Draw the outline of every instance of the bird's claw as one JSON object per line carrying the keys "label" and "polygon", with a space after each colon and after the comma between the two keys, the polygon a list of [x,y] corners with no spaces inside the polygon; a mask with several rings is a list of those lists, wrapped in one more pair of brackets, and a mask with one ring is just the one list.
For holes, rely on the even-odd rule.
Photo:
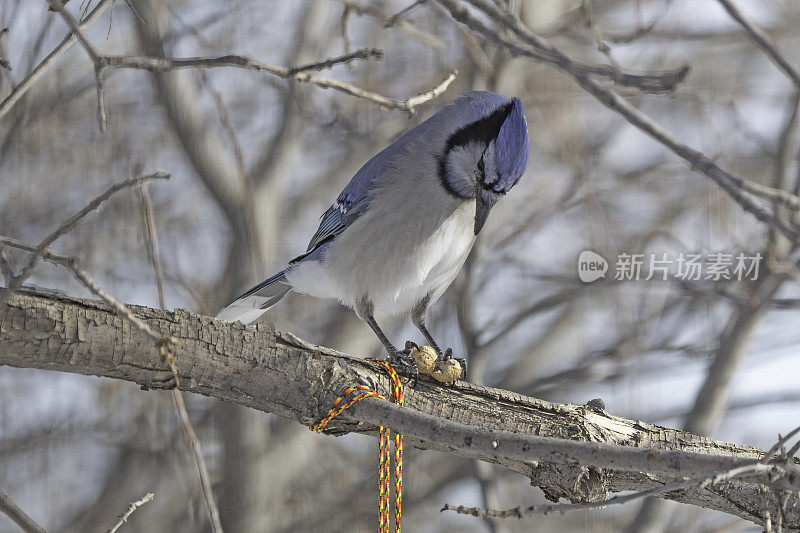
{"label": "bird's claw", "polygon": [[443,353],[439,353],[435,347],[425,345],[419,346],[411,341],[406,342],[406,348],[403,353],[408,355],[414,361],[415,370],[420,374],[429,376],[442,383],[449,384],[466,375],[466,359],[457,359],[452,357],[452,349],[448,348]]}
{"label": "bird's claw", "polygon": [[416,384],[419,372],[419,371],[415,362],[411,355],[407,345],[406,350],[399,350],[389,351],[386,361],[400,373],[410,376]]}
{"label": "bird's claw", "polygon": [[443,352],[441,360],[444,361],[454,360],[458,362],[461,368],[461,371],[457,379],[466,378],[467,374],[467,360],[464,358],[453,358],[453,353],[452,348],[447,347]]}

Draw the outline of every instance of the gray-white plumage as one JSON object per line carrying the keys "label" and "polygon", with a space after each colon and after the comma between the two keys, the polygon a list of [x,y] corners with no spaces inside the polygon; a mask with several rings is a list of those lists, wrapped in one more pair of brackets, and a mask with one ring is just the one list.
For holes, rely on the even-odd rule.
{"label": "gray-white plumage", "polygon": [[373,312],[392,314],[412,313],[414,322],[433,346],[440,350],[424,326],[425,311],[442,295],[461,269],[491,208],[519,179],[527,163],[528,139],[523,110],[519,101],[488,92],[471,92],[460,97],[402,136],[363,166],[324,215],[306,253],[292,261],[285,270],[253,288],[220,312],[218,318],[231,321],[253,322],[291,289],[320,298],[335,298],[352,309],[373,328],[391,355],[396,351],[375,322]]}

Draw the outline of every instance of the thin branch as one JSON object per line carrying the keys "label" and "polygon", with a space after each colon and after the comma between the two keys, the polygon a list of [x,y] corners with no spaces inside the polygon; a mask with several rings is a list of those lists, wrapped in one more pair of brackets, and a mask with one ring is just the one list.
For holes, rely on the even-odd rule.
{"label": "thin branch", "polygon": [[217,57],[202,57],[180,58],[134,56],[106,56],[103,60],[104,64],[110,68],[124,68],[146,70],[154,72],[161,72],[184,68],[212,68],[229,67],[263,71],[285,79],[290,79],[298,82],[312,84],[324,89],[331,89],[372,102],[382,108],[414,112],[415,107],[443,93],[457,75],[456,71],[451,72],[444,80],[431,89],[404,100],[395,100],[342,81],[319,77],[305,72],[292,73],[290,68],[269,65],[257,60],[235,55],[228,55]]}
{"label": "thin branch", "polygon": [[45,0],[49,5],[51,9],[58,12],[76,36],[95,64],[100,64],[102,56],[86,36],[78,23],[64,6],[62,0]]}
{"label": "thin branch", "polygon": [[646,497],[659,495],[669,492],[691,488],[697,488],[701,489],[721,483],[752,476],[767,475],[782,476],[786,473],[779,466],[756,463],[735,468],[709,475],[703,475],[653,488],[624,495],[616,495],[610,498],[600,501],[559,504],[553,504],[533,505],[525,507],[521,506],[507,510],[500,510],[471,507],[460,505],[456,506],[445,503],[441,511],[453,511],[457,513],[479,517],[485,517],[505,519],[512,518],[519,519],[539,514],[564,513],[572,511],[604,508],[609,505],[620,505]]}
{"label": "thin branch", "polygon": [[[162,310],[166,309],[165,295],[163,281],[163,271],[160,259],[160,254],[154,213],[148,187],[146,183],[140,183],[137,188],[139,195],[142,218],[142,224],[145,243],[146,254],[148,259],[152,266],[158,293],[159,305]],[[138,175],[138,169],[134,171]]]}
{"label": "thin branch", "polygon": [[27,533],[46,533],[44,529],[40,526],[29,516],[13,502],[9,496],[4,492],[0,490],[0,511],[7,515],[10,519]]}
{"label": "thin branch", "polygon": [[761,464],[765,464],[772,460],[772,456],[790,439],[797,434],[800,433],[800,426],[798,426],[782,437],[779,437],[778,441],[765,453],[761,460]]}
{"label": "thin branch", "polygon": [[[395,100],[341,81],[310,75],[308,71],[331,66],[336,63],[349,61],[353,59],[352,55],[330,59],[304,67],[281,67],[266,64],[260,61],[236,55],[229,55],[218,57],[173,58],[125,56],[107,56],[100,53],[85,35],[79,25],[63,6],[60,0],[45,0],[62,16],[81,42],[95,66],[98,96],[98,118],[101,131],[105,130],[105,113],[103,100],[102,75],[104,68],[120,68],[139,69],[158,72],[183,68],[206,68],[233,67],[265,71],[276,76],[302,83],[309,83],[324,89],[328,88],[369,101],[385,109],[403,110],[413,114],[417,106],[435,97],[444,92],[457,75],[455,70],[442,82],[433,88],[403,100]],[[376,56],[376,50],[362,51],[359,58]]]}
{"label": "thin branch", "polygon": [[346,4],[343,8],[342,14],[340,20],[340,30],[341,36],[343,43],[345,54],[349,54],[352,48],[348,27],[351,10]]}
{"label": "thin branch", "polygon": [[385,28],[390,28],[396,24],[406,16],[413,10],[417,7],[427,2],[427,0],[415,0],[413,3],[402,9],[393,15],[387,18],[383,26]]}
{"label": "thin branch", "polygon": [[146,334],[159,345],[169,341],[158,334],[143,321],[129,310],[127,306],[103,290],[87,273],[76,266],[76,261],[62,263],[66,269],[72,273],[75,278],[91,292],[110,305],[116,312],[121,317],[129,321],[137,328]]}
{"label": "thin branch", "polygon": [[[128,179],[117,182],[95,198],[83,208],[63,222],[59,227],[44,238],[33,251],[27,263],[19,274],[8,283],[8,289],[13,292],[21,287],[31,274],[36,264],[46,248],[62,236],[75,228],[81,221],[115,193],[119,191],[153,179],[170,179],[170,175],[162,172],[157,172],[150,175]],[[4,303],[4,296],[0,294],[0,304]]]}
{"label": "thin branch", "polygon": [[[55,63],[57,59],[73,45],[79,40],[74,32],[70,32],[53,51],[48,54],[19,84],[15,86],[7,97],[0,102],[0,120],[34,84],[51,65]],[[98,4],[80,24],[80,28],[84,30],[90,26],[105,10],[113,4],[114,0],[101,0]]]}
{"label": "thin branch", "polygon": [[457,20],[493,41],[505,46],[514,54],[525,55],[544,62],[555,65],[567,71],[572,75],[603,77],[621,86],[633,87],[647,93],[661,93],[673,91],[685,78],[689,71],[689,66],[685,65],[673,71],[650,73],[631,73],[616,69],[609,65],[596,65],[580,63],[569,58],[542,38],[534,34],[523,25],[515,15],[500,9],[493,3],[488,0],[468,0],[470,4],[482,11],[491,19],[519,36],[529,47],[522,47],[490,28],[470,14],[459,0],[441,0],[440,2],[451,14]]}
{"label": "thin branch", "polygon": [[[200,479],[202,491],[208,508],[210,524],[214,533],[223,533],[218,509],[211,485],[210,477],[204,457],[201,444],[191,422],[181,391],[176,388],[171,391],[175,407],[184,433],[194,457]],[[156,222],[146,182],[139,185],[140,202],[147,255],[152,265],[157,286],[160,306],[162,310],[166,309],[163,279],[163,271],[160,258]],[[178,383],[177,371],[170,360],[176,382]]]}
{"label": "thin branch", "polygon": [[453,70],[445,79],[436,86],[429,90],[425,91],[406,99],[402,103],[407,110],[412,113],[414,112],[416,106],[433,99],[442,94],[456,78],[458,74],[457,70]]}
{"label": "thin branch", "polygon": [[97,97],[97,117],[99,129],[101,133],[105,133],[107,126],[107,114],[105,102],[104,83],[104,76],[103,69],[95,67],[95,81]]}
{"label": "thin branch", "polygon": [[184,434],[190,445],[197,466],[201,484],[202,491],[209,511],[209,519],[213,533],[222,533],[223,529],[221,523],[218,509],[213,492],[211,484],[210,477],[203,454],[201,443],[194,429],[188,414],[183,397],[182,392],[176,388],[172,390],[172,396],[180,421]]}
{"label": "thin branch", "polygon": [[347,53],[344,55],[330,58],[323,61],[289,68],[287,70],[288,75],[293,76],[298,73],[310,71],[318,71],[330,68],[339,64],[347,64],[356,60],[369,60],[371,59],[382,60],[384,56],[383,50],[372,48],[363,48],[351,53]]}
{"label": "thin branch", "polygon": [[121,515],[119,517],[116,523],[111,526],[107,531],[107,533],[115,533],[123,524],[127,522],[128,518],[140,507],[154,499],[154,493],[148,493],[139,500],[132,502],[126,511]]}
{"label": "thin branch", "polygon": [[[429,46],[440,49],[444,48],[445,44],[441,39],[432,34],[422,30],[406,19],[401,18],[398,20],[393,20],[391,26],[397,28],[404,33],[413,38]],[[345,13],[353,12],[360,16],[365,15],[373,18],[381,22],[385,27],[390,21],[392,17],[380,10],[372,6],[352,0],[338,0],[343,4]]]}
{"label": "thin branch", "polygon": [[[11,64],[7,59],[3,57],[2,53],[2,49],[0,46],[0,68],[7,70],[12,70]],[[8,28],[0,28],[0,40],[8,33]]]}
{"label": "thin branch", "polygon": [[[44,248],[41,252],[41,257],[46,260],[58,265],[75,261],[77,261],[73,256],[56,251],[50,248]],[[37,246],[6,236],[0,235],[0,245],[6,246],[33,253],[37,250]]]}
{"label": "thin branch", "polygon": [[794,84],[800,90],[800,73],[782,54],[770,40],[768,35],[748,16],[739,10],[738,7],[729,0],[718,0],[722,6],[745,30],[751,39],[767,56]]}

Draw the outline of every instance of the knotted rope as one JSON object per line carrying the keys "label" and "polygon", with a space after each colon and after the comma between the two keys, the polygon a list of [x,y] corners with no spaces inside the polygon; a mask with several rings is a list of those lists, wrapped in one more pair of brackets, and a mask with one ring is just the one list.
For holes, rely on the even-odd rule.
{"label": "knotted rope", "polygon": [[[378,533],[389,533],[390,521],[390,480],[391,476],[390,461],[390,450],[391,430],[382,426],[379,429],[379,528]],[[322,420],[310,428],[314,432],[321,433],[330,421],[344,411],[359,401],[369,397],[376,397],[389,401],[385,397],[366,385],[356,385],[347,388],[340,394]],[[395,467],[395,502],[394,506],[395,522],[395,533],[401,533],[403,439],[402,434],[396,433],[394,437],[395,447],[394,459]],[[377,358],[366,358],[383,366],[388,375],[392,384],[392,401],[399,405],[403,405],[403,386],[394,368],[385,361]],[[349,400],[344,400],[352,395]]]}

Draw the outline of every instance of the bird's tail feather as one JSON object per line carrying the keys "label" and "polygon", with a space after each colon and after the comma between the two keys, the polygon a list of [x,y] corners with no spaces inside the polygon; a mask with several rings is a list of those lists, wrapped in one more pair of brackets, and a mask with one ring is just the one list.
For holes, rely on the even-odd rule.
{"label": "bird's tail feather", "polygon": [[287,281],[284,275],[286,271],[282,271],[252,288],[224,308],[218,313],[217,318],[230,322],[239,321],[246,324],[254,322],[293,288]]}

